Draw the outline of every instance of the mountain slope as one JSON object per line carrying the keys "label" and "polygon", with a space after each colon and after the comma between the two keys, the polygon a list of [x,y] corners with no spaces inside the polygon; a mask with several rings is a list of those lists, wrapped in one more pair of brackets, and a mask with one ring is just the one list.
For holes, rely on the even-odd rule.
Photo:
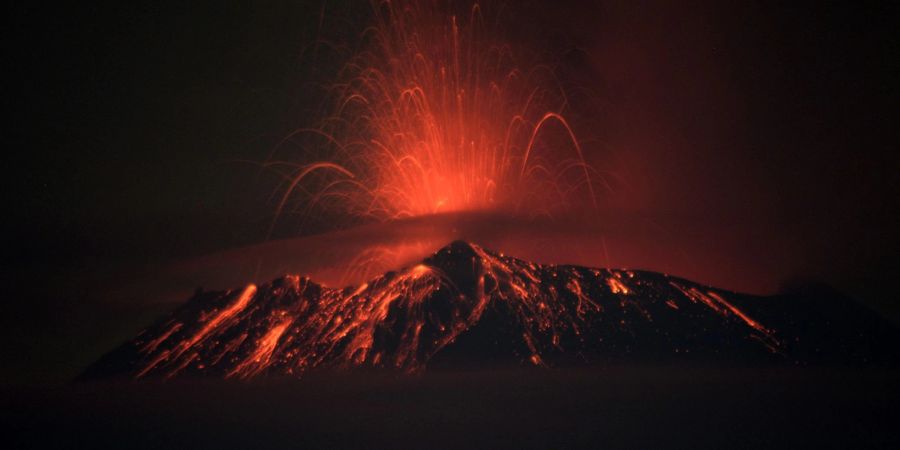
{"label": "mountain slope", "polygon": [[[844,335],[821,338],[823,329],[804,325],[804,315],[828,321],[807,311],[823,305],[801,303],[788,297],[756,297],[730,293],[660,273],[535,264],[491,252],[475,245],[457,240],[416,266],[382,275],[360,286],[342,289],[327,288],[301,276],[286,276],[263,285],[223,292],[200,292],[169,316],[93,364],[82,378],[206,376],[247,379],[265,374],[297,376],[315,368],[392,368],[414,372],[428,367],[520,363],[542,366],[560,366],[602,363],[680,361],[807,364],[825,360],[860,364],[878,360],[884,352],[877,344],[893,342],[895,334],[889,326],[881,326],[879,337],[853,341],[853,335],[866,336],[869,330],[843,329]],[[845,323],[862,320],[869,327],[878,320],[838,308]],[[814,350],[824,344],[838,348],[833,352]]]}

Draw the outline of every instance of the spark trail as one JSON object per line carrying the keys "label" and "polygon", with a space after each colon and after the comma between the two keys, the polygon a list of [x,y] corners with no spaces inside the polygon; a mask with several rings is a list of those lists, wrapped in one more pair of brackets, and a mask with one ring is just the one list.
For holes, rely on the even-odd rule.
{"label": "spark trail", "polygon": [[289,210],[305,216],[320,214],[353,218],[387,220],[445,212],[483,210],[514,212],[529,215],[551,215],[575,206],[597,208],[595,184],[604,185],[601,175],[586,162],[582,147],[566,115],[567,96],[549,64],[533,64],[523,68],[517,62],[528,50],[513,46],[500,32],[503,17],[486,4],[457,2],[400,0],[386,1],[372,0],[372,24],[363,32],[363,48],[345,64],[330,87],[326,116],[313,126],[297,130],[284,140],[301,148],[302,157],[265,163],[283,176],[276,209],[276,219]]}

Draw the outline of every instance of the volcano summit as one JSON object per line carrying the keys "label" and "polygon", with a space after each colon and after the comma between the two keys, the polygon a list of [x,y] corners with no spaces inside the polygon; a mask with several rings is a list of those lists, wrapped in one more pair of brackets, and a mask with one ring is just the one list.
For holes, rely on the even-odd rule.
{"label": "volcano summit", "polygon": [[88,368],[81,378],[162,378],[200,376],[248,379],[264,375],[299,376],[313,369],[386,368],[419,372],[425,368],[495,365],[573,366],[635,362],[672,362],[750,364],[886,364],[895,360],[890,350],[897,334],[887,322],[850,300],[834,294],[798,294],[761,297],[731,293],[660,273],[534,264],[457,240],[415,266],[385,274],[359,286],[338,289],[328,288],[304,277],[288,275],[263,285],[222,292],[200,292],[173,313]]}

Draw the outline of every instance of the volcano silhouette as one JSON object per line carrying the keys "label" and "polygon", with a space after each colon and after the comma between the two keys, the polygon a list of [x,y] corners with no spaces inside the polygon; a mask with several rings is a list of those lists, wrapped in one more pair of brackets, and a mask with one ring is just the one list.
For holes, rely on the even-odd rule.
{"label": "volcano silhouette", "polygon": [[823,289],[766,297],[736,294],[655,272],[602,269],[563,265],[540,265],[492,252],[470,243],[457,240],[415,266],[385,274],[359,286],[340,289],[327,288],[304,277],[288,275],[261,286],[251,285],[232,291],[198,292],[188,302],[123,346],[104,356],[83,373],[82,379],[197,377],[251,378],[266,375],[298,376],[316,369],[381,368],[415,372],[434,367],[477,367],[503,365],[570,366],[672,362],[740,364],[894,364],[897,332],[888,322],[849,299]]}

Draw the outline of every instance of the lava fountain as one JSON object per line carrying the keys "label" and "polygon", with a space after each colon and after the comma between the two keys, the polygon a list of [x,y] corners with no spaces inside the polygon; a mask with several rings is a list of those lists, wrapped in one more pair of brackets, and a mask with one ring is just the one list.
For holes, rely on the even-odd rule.
{"label": "lava fountain", "polygon": [[[549,64],[535,64],[523,69],[517,62],[524,52],[509,44],[500,31],[502,11],[489,11],[486,4],[458,2],[402,0],[398,1],[372,0],[372,24],[361,33],[361,49],[345,63],[327,89],[326,113],[314,126],[298,129],[285,138],[265,165],[284,177],[279,187],[275,221],[286,212],[379,221],[457,211],[501,211],[529,216],[552,215],[576,205],[597,208],[596,185],[608,186],[600,173],[586,162],[581,144],[567,118],[567,95]],[[278,158],[279,150],[290,145],[300,150],[300,158]]]}

